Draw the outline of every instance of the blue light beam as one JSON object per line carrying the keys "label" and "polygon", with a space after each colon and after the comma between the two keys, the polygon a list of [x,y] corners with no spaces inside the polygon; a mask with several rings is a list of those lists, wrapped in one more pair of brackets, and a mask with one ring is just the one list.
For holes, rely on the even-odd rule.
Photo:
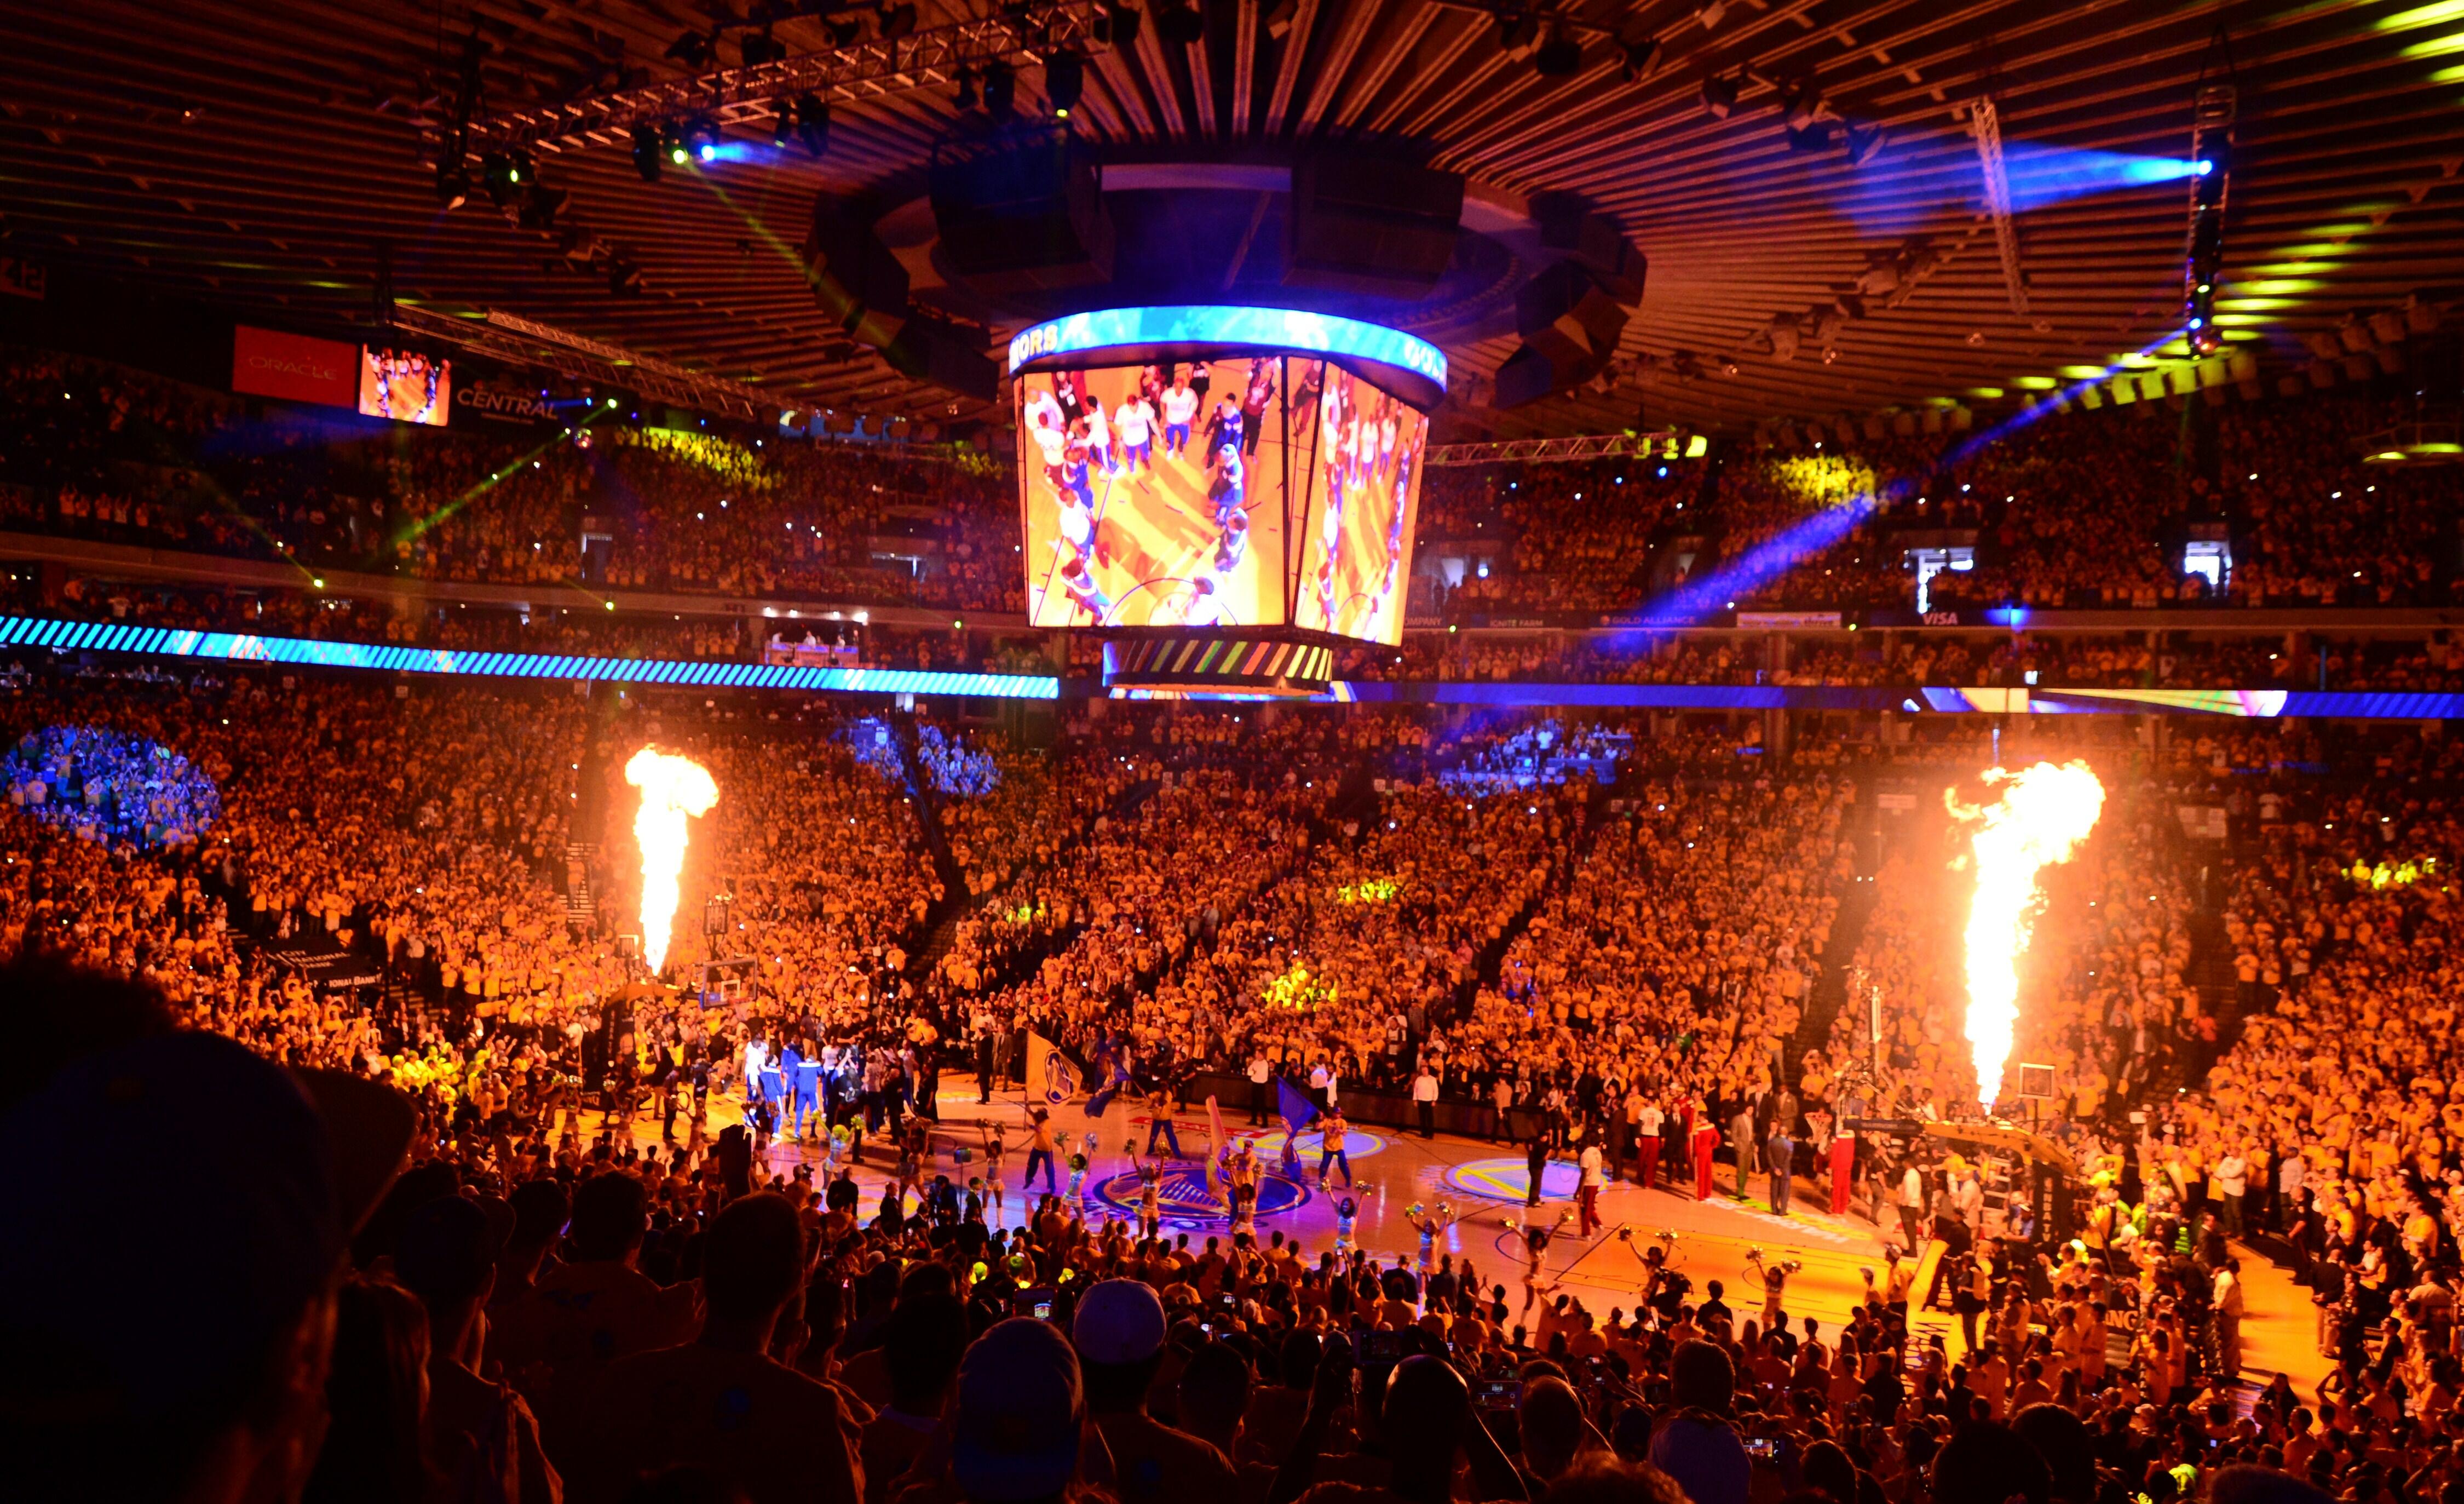
{"label": "blue light beam", "polygon": [[[2179,182],[2198,173],[2200,165],[2186,158],[2143,156],[2101,150],[2072,148],[2005,138],[2004,161],[2013,212],[2024,212],[2102,193]],[[1981,171],[1973,151],[1947,149],[1903,166],[1862,172],[1846,203],[1847,215],[1863,232],[1901,235],[1938,222],[1944,212],[1988,212]]]}
{"label": "blue light beam", "polygon": [[[1727,608],[1734,600],[1756,589],[1806,560],[1844,541],[1856,526],[1885,503],[1900,501],[1915,490],[1915,480],[1895,480],[1875,491],[1862,492],[1840,505],[1816,512],[1699,580],[1692,581],[1643,608],[1646,615],[1673,620],[1699,620]],[[1986,449],[2075,400],[2081,391],[2127,367],[2126,360],[2027,404],[2006,420],[1969,437],[1945,453],[1928,471],[1928,475],[1956,468]],[[2185,337],[2184,329],[2169,330],[2135,353],[2142,357]]]}

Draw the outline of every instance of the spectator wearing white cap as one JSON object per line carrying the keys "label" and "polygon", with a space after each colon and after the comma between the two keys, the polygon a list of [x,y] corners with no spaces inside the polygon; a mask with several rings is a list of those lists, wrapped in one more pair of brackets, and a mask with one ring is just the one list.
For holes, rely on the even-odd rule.
{"label": "spectator wearing white cap", "polygon": [[1145,1399],[1160,1367],[1167,1328],[1162,1304],[1154,1287],[1133,1279],[1111,1279],[1093,1285],[1078,1304],[1072,1329],[1085,1383],[1088,1406],[1111,1454],[1118,1494],[1124,1504],[1232,1504],[1239,1480],[1227,1457],[1211,1444],[1155,1420],[1145,1412]]}

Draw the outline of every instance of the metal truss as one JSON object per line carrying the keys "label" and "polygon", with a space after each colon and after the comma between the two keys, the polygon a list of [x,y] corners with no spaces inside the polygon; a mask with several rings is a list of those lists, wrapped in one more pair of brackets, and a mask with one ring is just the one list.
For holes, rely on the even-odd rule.
{"label": "metal truss", "polygon": [[1986,199],[1994,229],[2011,308],[2015,315],[2026,316],[2029,311],[2017,229],[2014,218],[1995,103],[1990,95],[1981,95],[1969,104],[1971,128],[1982,170]]}
{"label": "metal truss", "polygon": [[491,311],[484,321],[455,318],[407,304],[394,306],[394,326],[416,336],[435,340],[509,365],[546,369],[597,389],[623,389],[664,404],[747,422],[759,420],[764,410],[781,406],[777,397],[737,382],[691,371],[671,364],[501,311]]}
{"label": "metal truss", "polygon": [[1679,457],[1686,452],[1688,436],[1674,429],[1645,432],[1492,441],[1429,447],[1423,457],[1423,467],[1462,466],[1507,462],[1555,463],[1616,457]]}
{"label": "metal truss", "polygon": [[990,63],[1039,65],[1059,50],[1104,51],[1095,34],[1102,0],[1045,0],[1030,6],[1008,6],[1001,13],[893,38],[877,37],[753,66],[715,71],[562,103],[502,112],[471,122],[468,139],[473,151],[522,148],[553,152],[625,142],[635,125],[705,115],[718,126],[771,119],[775,102],[809,94],[827,103],[855,101],[952,85],[960,70],[980,71]]}

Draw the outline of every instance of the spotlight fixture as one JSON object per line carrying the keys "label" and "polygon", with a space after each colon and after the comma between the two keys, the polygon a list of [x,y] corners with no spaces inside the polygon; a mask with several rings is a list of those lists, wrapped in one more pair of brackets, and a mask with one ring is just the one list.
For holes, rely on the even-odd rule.
{"label": "spotlight fixture", "polygon": [[1015,75],[1005,62],[996,61],[986,66],[982,86],[983,105],[988,114],[997,122],[1006,122],[1015,116]]}
{"label": "spotlight fixture", "polygon": [[1885,142],[1885,132],[1880,123],[1862,126],[1850,125],[1845,132],[1846,150],[1852,166],[1860,167],[1866,166],[1878,156]]}
{"label": "spotlight fixture", "polygon": [[976,108],[979,100],[975,77],[971,69],[960,68],[956,77],[957,89],[953,101],[956,107],[961,110]]}
{"label": "spotlight fixture", "polygon": [[719,135],[715,122],[708,116],[698,116],[688,122],[684,128],[681,144],[687,149],[692,157],[705,164],[715,161],[719,145]]}
{"label": "spotlight fixture", "polygon": [[1187,46],[1201,42],[1204,34],[1204,19],[1197,9],[1183,0],[1176,0],[1157,9],[1155,13],[1160,39],[1169,45]]}
{"label": "spotlight fixture", "polygon": [[1084,77],[1084,59],[1076,53],[1065,50],[1049,55],[1045,62],[1045,91],[1053,117],[1067,121],[1082,96]]}
{"label": "spotlight fixture", "polygon": [[1500,49],[1510,60],[1521,61],[1532,55],[1537,47],[1539,29],[1537,18],[1525,11],[1505,11],[1498,14],[1495,21],[1495,38]]}
{"label": "spotlight fixture", "polygon": [[860,23],[852,19],[835,18],[826,20],[825,24],[831,36],[833,46],[843,50],[853,45],[860,34],[861,30]]}
{"label": "spotlight fixture", "polygon": [[517,186],[524,179],[521,170],[511,156],[500,152],[491,152],[481,158],[481,182],[492,202],[500,209],[510,201]]}
{"label": "spotlight fixture", "polygon": [[827,103],[809,92],[798,96],[794,101],[798,123],[797,130],[798,138],[808,155],[819,158],[826,149],[831,121],[830,111]]}
{"label": "spotlight fixture", "polygon": [[749,33],[742,37],[740,43],[741,66],[749,68],[781,60],[786,56],[784,44],[778,42],[767,28],[759,33]]}
{"label": "spotlight fixture", "polygon": [[902,38],[913,33],[917,24],[917,8],[911,0],[894,6],[884,4],[876,9],[878,34],[885,39]]}
{"label": "spotlight fixture", "polygon": [[1126,48],[1133,44],[1139,31],[1143,17],[1139,11],[1125,4],[1107,3],[1098,12],[1090,26],[1090,34],[1099,45]]}
{"label": "spotlight fixture", "polygon": [[1142,12],[1131,5],[1123,3],[1108,3],[1093,24],[1093,34],[1098,43],[1125,49],[1133,45],[1140,32],[1143,19]]}
{"label": "spotlight fixture", "polygon": [[714,55],[713,40],[698,31],[688,31],[671,42],[663,55],[668,59],[675,61],[689,69],[699,69],[711,61]]}
{"label": "spotlight fixture", "polygon": [[642,289],[641,272],[629,258],[618,254],[610,256],[607,265],[607,285],[611,296],[626,297],[638,295]]}
{"label": "spotlight fixture", "polygon": [[781,101],[778,105],[774,116],[771,144],[774,150],[785,151],[795,141],[795,108],[791,101]]}
{"label": "spotlight fixture", "polygon": [[467,202],[470,187],[468,170],[460,154],[455,152],[450,159],[440,157],[436,171],[436,196],[441,209],[450,211]]}
{"label": "spotlight fixture", "polygon": [[1785,82],[1780,90],[1785,124],[1792,129],[1804,129],[1814,124],[1824,102],[1819,87],[1812,77],[1801,77]]}
{"label": "spotlight fixture", "polygon": [[683,166],[691,161],[691,155],[685,142],[672,126],[663,134],[663,146],[669,162],[676,166]]}
{"label": "spotlight fixture", "polygon": [[534,176],[529,180],[526,192],[517,200],[517,206],[512,216],[519,229],[546,233],[555,232],[558,214],[570,197],[564,190],[549,188]]}
{"label": "spotlight fixture", "polygon": [[1552,24],[1544,42],[1538,47],[1534,58],[1536,71],[1542,77],[1567,77],[1579,71],[1582,60],[1582,47],[1579,41],[1566,33],[1561,25]]}
{"label": "spotlight fixture", "polygon": [[1829,149],[1832,144],[1833,128],[1830,122],[1817,121],[1802,126],[1790,126],[1785,129],[1791,150],[1798,152],[1818,152]]}
{"label": "spotlight fixture", "polygon": [[1662,44],[1656,38],[1643,37],[1620,42],[1621,60],[1620,76],[1623,82],[1637,82],[1656,72],[1662,56]]}
{"label": "spotlight fixture", "polygon": [[1713,75],[1705,77],[1701,88],[1702,101],[1705,112],[1713,118],[1725,120],[1730,116],[1736,104],[1739,92],[1739,82],[1735,79]]}
{"label": "spotlight fixture", "polygon": [[645,123],[634,127],[631,134],[632,141],[631,155],[636,171],[647,184],[659,181],[664,145],[658,127]]}

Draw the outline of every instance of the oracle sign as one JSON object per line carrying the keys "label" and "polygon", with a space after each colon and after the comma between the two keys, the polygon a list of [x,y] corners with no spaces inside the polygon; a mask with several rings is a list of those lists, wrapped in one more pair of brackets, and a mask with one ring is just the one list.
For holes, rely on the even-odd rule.
{"label": "oracle sign", "polygon": [[357,407],[360,349],[353,344],[266,330],[242,324],[235,327],[231,387],[234,391],[307,403],[348,408]]}
{"label": "oracle sign", "polygon": [[519,388],[473,380],[454,390],[452,401],[455,409],[502,420],[541,423],[555,421],[555,412],[547,400],[534,389]]}

